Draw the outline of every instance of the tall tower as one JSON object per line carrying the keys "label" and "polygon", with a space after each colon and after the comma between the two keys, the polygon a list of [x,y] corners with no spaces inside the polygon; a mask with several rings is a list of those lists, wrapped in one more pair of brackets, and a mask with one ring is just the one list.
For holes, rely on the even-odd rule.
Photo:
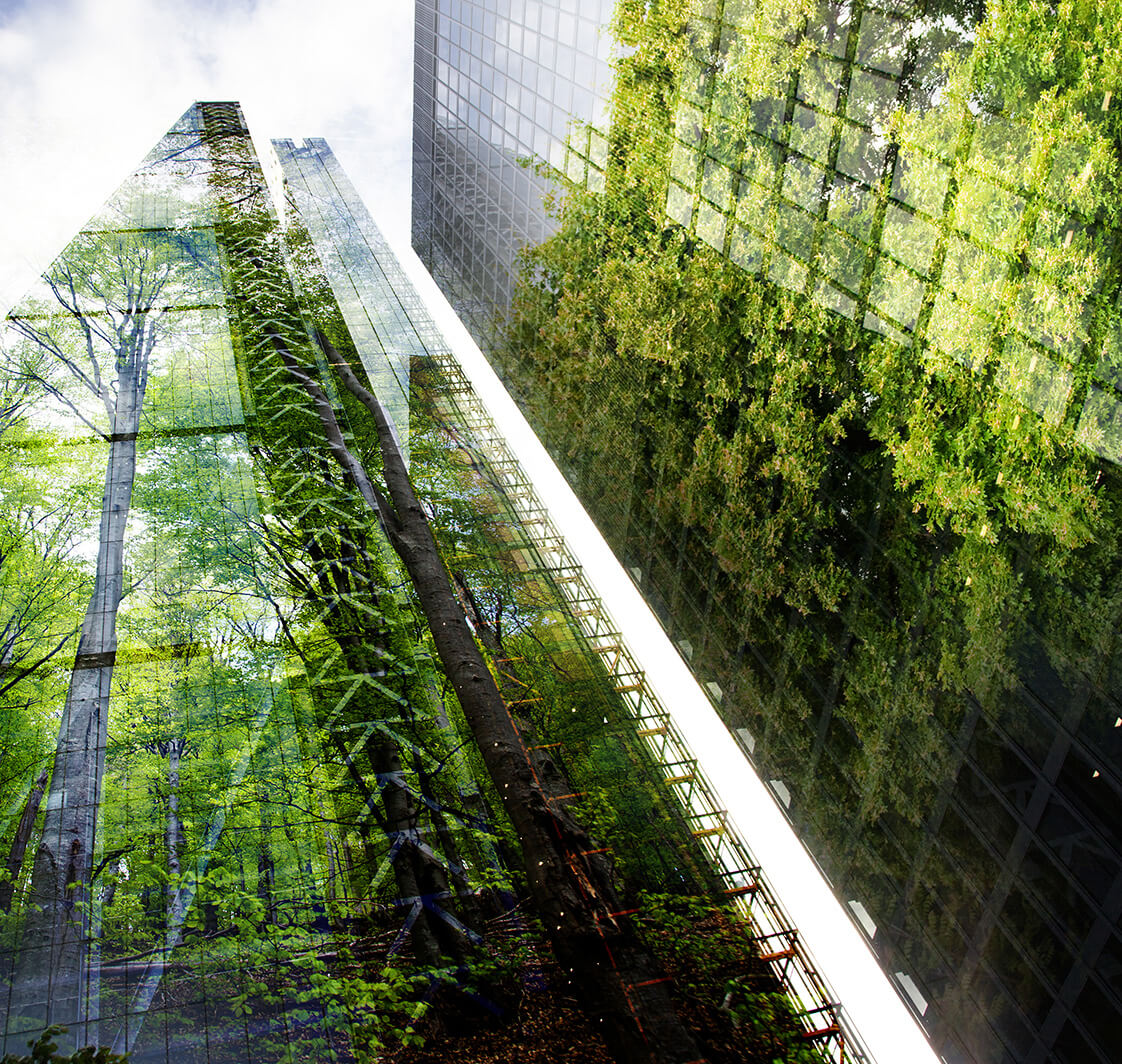
{"label": "tall tower", "polygon": [[100,1045],[145,1061],[363,1060],[439,1037],[455,1057],[465,1035],[568,1046],[592,1059],[696,1060],[709,1038],[772,1055],[818,1046],[826,1060],[861,1059],[837,1006],[620,638],[324,142],[275,143],[287,193],[277,212],[237,103],[193,104],[6,319],[0,453],[0,606],[4,644],[0,692],[0,830],[8,863],[0,889],[0,1038],[15,1053],[50,1024],[65,1024],[70,1045]]}
{"label": "tall tower", "polygon": [[[713,700],[947,1061],[1112,1060],[1120,1054],[1122,845],[1113,812],[1122,784],[1116,765],[1122,727],[1117,680],[1117,523],[1120,404],[1116,89],[1100,68],[1034,68],[1037,54],[1093,54],[1114,32],[1105,9],[1051,28],[1033,19],[967,5],[703,3],[618,5],[619,58],[603,172],[555,164],[569,210],[527,267],[514,320],[475,333],[532,423]],[[455,85],[472,57],[437,45],[431,66]],[[433,166],[415,177],[422,205],[454,186]],[[450,230],[448,257],[484,234]],[[478,185],[455,191],[470,203]]]}
{"label": "tall tower", "polygon": [[[537,170],[543,160],[564,171],[571,156],[574,176],[578,162],[603,170],[606,160],[604,108],[610,83],[608,22],[613,5],[609,0],[576,0],[563,4],[502,0],[498,4],[472,0],[419,0],[416,6],[413,169],[414,174],[413,245],[472,334],[485,347],[509,308],[520,249],[542,242],[555,225],[541,203],[554,185]],[[574,119],[584,123],[579,133],[573,130]],[[577,141],[577,151],[568,151],[569,141]]]}

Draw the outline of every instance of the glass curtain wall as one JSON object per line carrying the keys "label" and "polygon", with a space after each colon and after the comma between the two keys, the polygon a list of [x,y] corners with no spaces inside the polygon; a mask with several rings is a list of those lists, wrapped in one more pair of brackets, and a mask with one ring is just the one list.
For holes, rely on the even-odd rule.
{"label": "glass curtain wall", "polygon": [[[502,1014],[511,1004],[490,988],[561,979],[523,915],[520,846],[458,703],[410,579],[360,490],[359,465],[340,465],[342,450],[377,471],[379,438],[365,409],[333,383],[326,352],[342,350],[385,397],[430,523],[497,674],[508,676],[524,734],[536,736],[557,785],[549,801],[571,804],[615,853],[621,891],[710,892],[713,879],[600,660],[580,634],[453,399],[467,387],[446,361],[446,348],[321,142],[279,145],[292,188],[287,229],[280,227],[238,105],[202,102],[191,107],[8,316],[3,339],[0,724],[0,1010],[4,1050],[19,1054],[46,1024],[65,1025],[64,1046],[96,1044],[141,1061],[369,1060],[413,1050],[448,997]],[[567,1017],[573,1043],[599,1044],[594,1020]]]}
{"label": "glass curtain wall", "polygon": [[601,170],[605,164],[604,107],[610,82],[608,62],[611,41],[606,29],[613,5],[611,0],[419,0],[416,6],[413,168],[414,172],[413,245],[475,337],[493,339],[496,323],[508,312],[519,249],[543,241],[554,225],[541,202],[555,185],[537,169],[545,161],[564,171],[568,139],[582,142],[585,155],[593,154]]}
{"label": "glass curtain wall", "polygon": [[[1031,4],[699,2],[618,4],[612,28],[619,42],[605,173],[575,168],[551,238],[530,255],[504,336],[476,331],[529,418],[703,683],[948,1061],[1110,1061],[1120,1055],[1122,846],[1116,824],[1122,715],[1117,686],[1119,437],[1118,106],[1108,55],[1119,14],[1114,4],[1069,9],[1053,20]],[[572,153],[552,173],[564,182]]]}

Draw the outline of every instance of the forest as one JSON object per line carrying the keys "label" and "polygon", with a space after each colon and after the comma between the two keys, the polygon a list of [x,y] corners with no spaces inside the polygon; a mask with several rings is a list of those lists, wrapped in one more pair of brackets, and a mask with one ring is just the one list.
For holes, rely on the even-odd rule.
{"label": "forest", "polygon": [[465,1054],[473,1060],[816,1061],[822,1056],[723,889],[606,669],[582,633],[456,404],[467,383],[416,336],[409,367],[409,466],[299,218],[281,228],[236,104],[197,104],[184,116],[8,317],[4,346],[0,552],[0,844],[0,963],[6,1064],[32,1059],[167,1061],[416,1061]]}

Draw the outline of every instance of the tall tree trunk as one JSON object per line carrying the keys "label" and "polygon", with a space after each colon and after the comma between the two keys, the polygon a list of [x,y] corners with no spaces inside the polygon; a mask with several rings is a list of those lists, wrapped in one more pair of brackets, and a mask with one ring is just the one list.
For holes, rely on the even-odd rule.
{"label": "tall tree trunk", "polygon": [[89,984],[98,974],[88,970],[90,888],[96,829],[104,766],[109,700],[117,644],[116,619],[124,588],[124,540],[136,470],[136,442],[151,340],[141,325],[133,339],[132,357],[119,366],[100,519],[94,588],[85,613],[56,748],[42,836],[36,852],[29,893],[29,906],[17,960],[12,994],[13,1012],[30,1031],[52,1022],[79,1026],[70,1036],[81,1041],[88,1020]]}
{"label": "tall tree trunk", "polygon": [[9,852],[7,863],[8,878],[0,886],[0,912],[10,913],[15,886],[23,863],[26,850],[47,782],[49,774],[48,769],[44,767],[34,783],[26,801],[23,813],[18,823],[12,845]]}
{"label": "tall tree trunk", "polygon": [[464,939],[436,915],[446,905],[449,892],[442,867],[423,851],[416,806],[405,780],[397,743],[379,735],[369,742],[387,822],[386,831],[391,843],[391,856],[401,906],[407,908],[413,952],[422,963],[432,965],[439,963],[442,953],[459,958],[465,956],[466,946]]}
{"label": "tall tree trunk", "polygon": [[333,453],[380,516],[392,546],[403,562],[415,588],[438,653],[487,768],[520,841],[532,900],[562,967],[573,974],[573,988],[619,1062],[634,1064],[698,1062],[703,1056],[671,1005],[662,973],[623,916],[609,877],[590,851],[597,847],[564,809],[548,802],[536,776],[535,768],[480,651],[450,581],[424,511],[414,493],[392,428],[379,402],[357,379],[350,367],[321,335],[321,342],[345,385],[369,410],[375,418],[388,500],[372,483],[361,463],[346,447],[326,394],[284,351],[286,364],[314,401]]}
{"label": "tall tree trunk", "polygon": [[448,875],[464,916],[465,924],[477,932],[482,928],[483,922],[479,901],[469,879],[461,857],[459,844],[444,812],[444,808],[435,797],[437,793],[435,775],[427,772],[419,750],[414,750],[413,769],[417,776],[422,794],[430,796],[429,816],[447,863]]}
{"label": "tall tree trunk", "polygon": [[341,831],[337,834],[328,827],[329,813],[321,797],[318,802],[322,826],[321,831],[327,864],[327,881],[324,891],[324,899],[330,915],[335,912],[335,902],[341,903],[344,910],[349,912],[349,900],[347,878],[347,858],[346,845]]}
{"label": "tall tree trunk", "polygon": [[275,924],[277,919],[275,885],[275,865],[272,850],[272,836],[273,830],[267,796],[264,792],[258,791],[258,805],[261,811],[257,872],[257,896],[262,908],[263,924]]}
{"label": "tall tree trunk", "polygon": [[172,922],[176,897],[180,887],[182,835],[182,825],[179,813],[180,763],[186,744],[186,738],[176,738],[167,742],[168,776],[167,818],[165,833],[168,878],[166,895],[167,921],[169,927]]}

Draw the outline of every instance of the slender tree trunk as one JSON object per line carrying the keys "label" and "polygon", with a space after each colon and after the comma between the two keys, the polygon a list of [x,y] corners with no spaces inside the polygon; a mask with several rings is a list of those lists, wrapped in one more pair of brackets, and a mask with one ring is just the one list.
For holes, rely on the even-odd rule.
{"label": "slender tree trunk", "polygon": [[173,918],[175,900],[181,885],[180,878],[181,870],[182,825],[179,814],[180,763],[187,741],[181,737],[169,741],[167,745],[168,771],[167,819],[165,833],[168,879],[166,895],[167,921],[169,927]]}
{"label": "slender tree trunk", "polygon": [[258,792],[258,804],[261,811],[259,844],[257,870],[257,896],[262,906],[264,924],[275,924],[277,917],[275,895],[275,866],[272,850],[272,825],[266,794]]}
{"label": "slender tree trunk", "polygon": [[[135,357],[119,369],[102,503],[94,589],[83,619],[75,663],[61,721],[41,840],[37,848],[30,886],[28,913],[19,950],[12,995],[13,1011],[30,1031],[52,1022],[79,1026],[70,1036],[81,1041],[88,1018],[89,983],[98,976],[88,968],[90,890],[96,826],[102,786],[110,692],[117,644],[116,619],[124,588],[124,539],[136,470],[136,439],[147,371]],[[147,344],[143,336],[133,338],[136,344]]]}
{"label": "slender tree trunk", "polygon": [[0,912],[10,913],[16,882],[22,867],[26,850],[47,783],[49,773],[47,768],[43,768],[28,796],[23,813],[17,826],[14,839],[8,855],[7,865],[8,877],[6,881],[0,884]]}
{"label": "slender tree trunk", "polygon": [[318,803],[324,825],[321,829],[327,863],[327,881],[324,893],[324,898],[330,912],[334,912],[334,903],[341,902],[345,910],[349,908],[349,900],[347,888],[346,847],[341,835],[337,835],[327,826],[328,812],[321,798]]}
{"label": "slender tree trunk", "polygon": [[440,802],[436,800],[435,776],[426,771],[420,751],[414,751],[414,770],[417,775],[422,793],[430,796],[429,816],[447,863],[449,879],[457,897],[467,925],[478,932],[482,927],[483,921],[478,898],[469,880],[462,860],[458,843]]}
{"label": "slender tree trunk", "polygon": [[[219,906],[213,898],[218,892],[214,885],[209,885],[208,892],[202,904],[203,918],[203,932],[205,936],[210,937],[217,935],[219,930]],[[221,868],[221,862],[217,859],[211,862],[211,873],[212,879],[216,878],[216,874]]]}
{"label": "slender tree trunk", "polygon": [[434,965],[439,962],[443,946],[454,955],[463,955],[462,944],[447,941],[448,937],[442,934],[439,920],[433,919],[433,906],[442,904],[444,899],[437,900],[436,895],[447,894],[447,885],[436,878],[435,862],[429,861],[420,850],[419,826],[415,804],[404,780],[400,756],[396,743],[384,738],[371,739],[371,758],[375,765],[386,819],[386,832],[391,844],[391,855],[400,904],[407,909],[412,919],[411,940],[414,953],[423,964]]}

